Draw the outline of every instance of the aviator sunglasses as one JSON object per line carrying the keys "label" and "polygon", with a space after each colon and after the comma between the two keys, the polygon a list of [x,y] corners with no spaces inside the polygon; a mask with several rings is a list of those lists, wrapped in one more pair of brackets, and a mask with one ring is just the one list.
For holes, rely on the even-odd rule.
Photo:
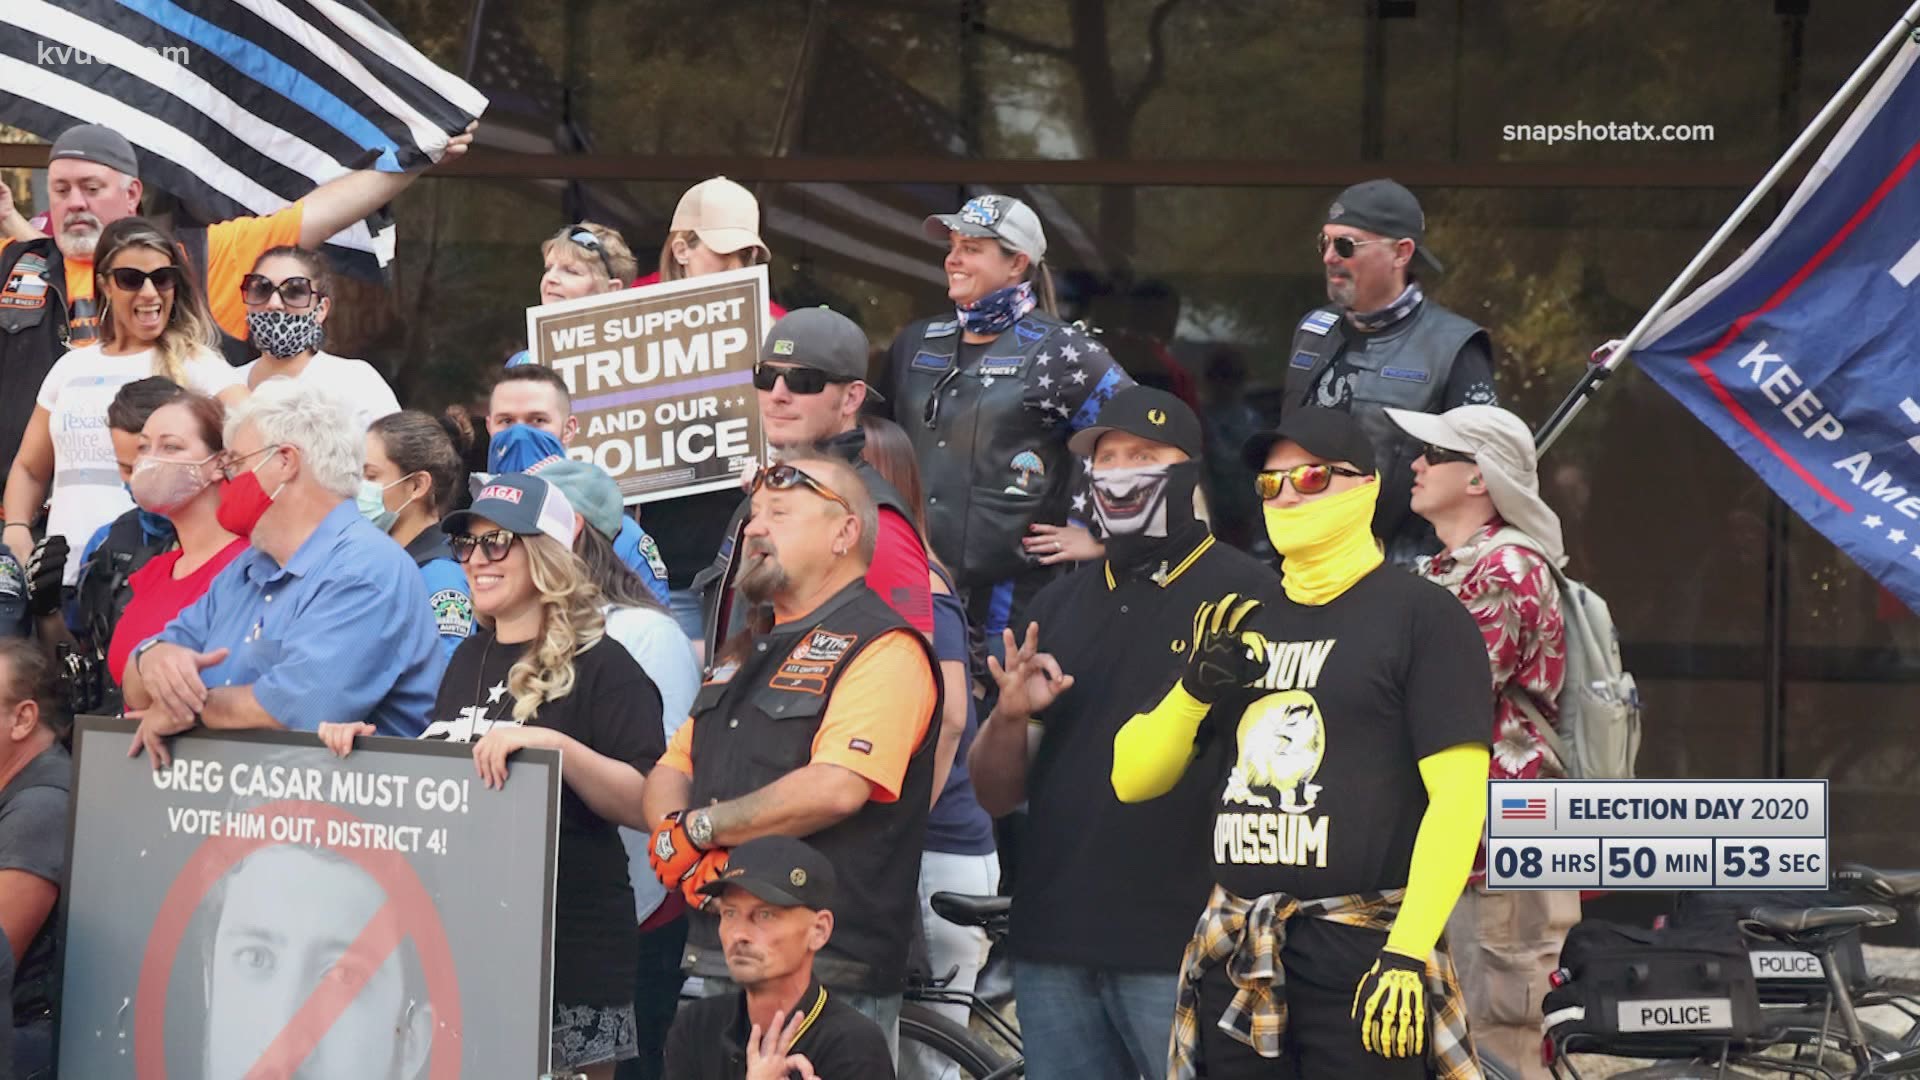
{"label": "aviator sunglasses", "polygon": [[778,367],[758,363],[753,370],[753,383],[757,390],[772,392],[778,379],[785,378],[789,392],[802,396],[819,395],[829,384],[843,384],[855,381],[848,377],[830,374],[821,370],[804,366],[784,366]]}
{"label": "aviator sunglasses", "polygon": [[1304,495],[1316,495],[1328,490],[1334,476],[1365,477],[1367,473],[1326,464],[1301,464],[1285,470],[1267,470],[1257,473],[1255,487],[1258,495],[1263,501],[1278,498],[1287,483],[1291,483],[1297,493]]}
{"label": "aviator sunglasses", "polygon": [[488,562],[499,562],[504,560],[518,536],[508,531],[501,530],[477,535],[455,535],[448,540],[455,562],[462,564],[470,562],[476,549],[484,549]]}
{"label": "aviator sunglasses", "polygon": [[754,477],[752,489],[755,493],[764,487],[776,490],[788,490],[795,487],[804,486],[817,494],[838,504],[849,514],[855,513],[850,503],[825,485],[793,465],[779,464],[760,471]]}
{"label": "aviator sunglasses", "polygon": [[1317,238],[1317,250],[1322,256],[1331,246],[1341,259],[1351,259],[1359,247],[1374,244],[1392,244],[1398,242],[1393,239],[1378,239],[1357,241],[1348,236],[1330,237],[1322,232]]}

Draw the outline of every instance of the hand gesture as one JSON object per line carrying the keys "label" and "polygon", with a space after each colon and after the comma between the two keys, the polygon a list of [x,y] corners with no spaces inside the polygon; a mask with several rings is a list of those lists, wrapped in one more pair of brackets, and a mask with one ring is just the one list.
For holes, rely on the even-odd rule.
{"label": "hand gesture", "polygon": [[746,1080],[787,1080],[796,1072],[801,1080],[820,1080],[806,1056],[786,1053],[799,1036],[806,1014],[797,1008],[791,1014],[776,1013],[769,1028],[764,1033],[758,1024],[752,1026],[746,1048],[747,1065]]}
{"label": "hand gesture", "polygon": [[1264,654],[1259,636],[1240,629],[1261,607],[1259,601],[1229,593],[1219,601],[1202,604],[1195,613],[1187,669],[1182,677],[1182,687],[1197,700],[1211,704],[1233,689],[1249,685],[1264,675]]}
{"label": "hand gesture", "polygon": [[338,757],[344,759],[351,753],[355,737],[374,735],[377,730],[374,725],[362,722],[352,723],[322,722],[318,729],[318,735],[321,742]]}
{"label": "hand gesture", "polygon": [[449,162],[465,155],[473,143],[478,124],[477,118],[467,126],[462,133],[450,136],[439,163]]}
{"label": "hand gesture", "polygon": [[177,717],[197,717],[205,707],[208,693],[200,674],[205,669],[223,662],[230,652],[224,647],[203,654],[173,643],[160,643],[140,654],[136,662],[137,671],[155,704]]}
{"label": "hand gesture", "polygon": [[156,704],[146,709],[130,711],[125,715],[140,722],[130,745],[128,757],[138,757],[143,749],[147,751],[156,771],[166,768],[172,763],[165,739],[192,728],[195,722],[192,716],[181,717],[170,712],[162,706]]}
{"label": "hand gesture", "polygon": [[1424,1055],[1428,1005],[1425,995],[1426,965],[1424,961],[1383,949],[1375,963],[1357,986],[1350,1017],[1360,1023],[1363,1049],[1389,1059]]}
{"label": "hand gesture", "polygon": [[551,730],[517,723],[500,723],[495,725],[473,746],[473,756],[477,773],[487,788],[497,790],[503,788],[508,776],[507,759],[517,750],[526,747],[556,748],[558,744]]}
{"label": "hand gesture", "polygon": [[1004,667],[997,658],[989,656],[988,667],[999,688],[999,703],[995,709],[1003,715],[1031,718],[1048,707],[1074,683],[1074,677],[1063,673],[1057,661],[1051,654],[1037,652],[1037,623],[1029,623],[1024,642],[1017,645],[1011,628],[1002,630],[1007,661]]}
{"label": "hand gesture", "polygon": [[1036,523],[1029,526],[1030,534],[1021,540],[1027,554],[1034,557],[1044,566],[1067,562],[1085,562],[1103,557],[1106,549],[1085,527]]}

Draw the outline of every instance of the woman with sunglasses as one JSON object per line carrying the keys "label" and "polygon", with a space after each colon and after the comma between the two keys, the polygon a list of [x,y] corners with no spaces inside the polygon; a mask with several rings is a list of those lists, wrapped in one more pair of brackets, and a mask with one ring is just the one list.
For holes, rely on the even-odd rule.
{"label": "woman with sunglasses", "polygon": [[164,517],[172,525],[178,546],[152,558],[128,579],[132,595],[113,630],[107,657],[110,676],[120,684],[132,647],[162,631],[175,616],[205,594],[213,578],[248,548],[248,540],[229,533],[217,520],[220,498],[218,459],[224,452],[223,429],[226,411],[218,400],[197,392],[185,391],[152,413],[142,430],[130,487],[136,504],[144,511]]}
{"label": "woman with sunglasses", "polygon": [[944,268],[955,317],[923,320],[905,328],[892,344],[885,398],[893,403],[895,418],[913,439],[927,489],[928,541],[957,578],[972,619],[986,630],[991,645],[1007,625],[1020,626],[1025,603],[1053,576],[1053,566],[1098,557],[1103,549],[1077,521],[1089,514],[1078,464],[1065,447],[1071,434],[1093,423],[1103,402],[1132,382],[1097,339],[1058,318],[1045,257],[1047,242],[1038,217],[1025,203],[1007,196],[985,195],[970,200],[956,213],[928,217],[925,235],[948,248]]}
{"label": "woman with sunglasses", "polygon": [[390,413],[374,421],[367,432],[362,484],[356,500],[360,514],[406,549],[421,571],[444,655],[449,657],[472,632],[473,612],[470,589],[438,524],[451,508],[467,475],[454,425],[415,410]]}
{"label": "woman with sunglasses", "polygon": [[[517,473],[496,476],[478,494],[471,509],[448,515],[441,525],[469,580],[478,617],[475,633],[457,649],[444,677],[424,738],[472,744],[476,773],[488,789],[510,782],[512,754],[525,746],[559,750],[565,763],[560,819],[553,959],[552,1070],[611,1080],[617,1062],[636,1055],[632,968],[639,942],[627,860],[617,827],[646,828],[641,809],[646,774],[665,750],[660,691],[625,649],[606,635],[602,595],[570,548],[579,522],[560,489],[537,476]],[[319,737],[335,753],[345,757],[355,736],[373,734],[370,724],[321,724]]]}
{"label": "woman with sunglasses", "polygon": [[[539,283],[540,304],[549,304],[622,290],[637,272],[638,263],[626,241],[618,231],[592,222],[582,222],[561,229],[541,245],[544,268]],[[533,362],[530,352],[524,349],[510,356],[505,366],[514,367]]]}
{"label": "woman with sunglasses", "polygon": [[261,352],[258,358],[239,369],[253,389],[269,378],[285,377],[322,386],[346,406],[358,430],[364,430],[375,419],[399,411],[397,399],[381,374],[364,360],[339,357],[321,350],[325,324],[332,311],[332,283],[325,255],[297,246],[280,246],[264,252],[241,282],[241,297],[246,306],[249,341]]}
{"label": "woman with sunglasses", "polygon": [[[47,535],[64,537],[70,550],[78,550],[100,528],[134,507],[119,476],[106,422],[108,407],[120,385],[155,375],[219,398],[229,406],[247,395],[242,379],[217,351],[218,332],[199,284],[174,239],[144,218],[128,216],[102,229],[95,254],[97,293],[102,302],[97,343],[70,351],[56,362],[41,385],[34,410],[7,479],[4,496],[6,545],[25,566],[35,542],[29,527],[52,490]],[[68,561],[62,584],[73,585],[80,568],[80,559]]]}

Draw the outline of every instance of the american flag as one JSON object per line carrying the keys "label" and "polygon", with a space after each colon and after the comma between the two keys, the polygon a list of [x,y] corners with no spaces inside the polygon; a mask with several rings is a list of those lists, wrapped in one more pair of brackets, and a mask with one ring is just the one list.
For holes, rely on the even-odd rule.
{"label": "american flag", "polygon": [[1545,820],[1547,816],[1547,799],[1537,798],[1502,798],[1500,808],[1500,816],[1502,820]]}

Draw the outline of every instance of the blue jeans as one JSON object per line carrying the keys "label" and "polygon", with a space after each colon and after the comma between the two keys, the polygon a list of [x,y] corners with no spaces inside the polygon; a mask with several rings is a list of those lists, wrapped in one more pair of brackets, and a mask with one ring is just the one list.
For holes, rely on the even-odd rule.
{"label": "blue jeans", "polygon": [[669,608],[670,612],[685,634],[694,642],[704,641],[704,619],[700,593],[692,588],[682,589],[669,589]]}
{"label": "blue jeans", "polygon": [[1156,1080],[1165,1075],[1177,988],[1177,973],[1122,972],[1015,960],[1013,977],[1028,1080],[1088,1080],[1093,1077]]}

